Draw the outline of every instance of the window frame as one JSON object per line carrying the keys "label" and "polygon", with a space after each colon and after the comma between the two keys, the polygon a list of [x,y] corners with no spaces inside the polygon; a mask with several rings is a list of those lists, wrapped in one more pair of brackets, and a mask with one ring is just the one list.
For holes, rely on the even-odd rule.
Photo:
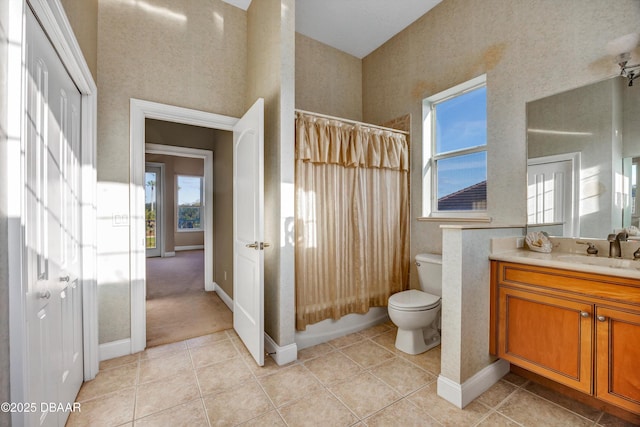
{"label": "window frame", "polygon": [[[175,177],[175,230],[179,233],[200,232],[204,231],[204,220],[203,215],[204,199],[204,176],[196,175],[180,174],[176,174]],[[193,178],[199,178],[200,182],[200,206],[198,207],[200,212],[200,227],[196,228],[180,228],[179,223],[179,211],[180,207],[179,200],[179,193],[180,189],[178,184],[180,177]]]}
{"label": "window frame", "polygon": [[436,154],[436,148],[435,105],[472,91],[486,86],[486,73],[470,80],[457,85],[423,100],[423,115],[422,119],[423,129],[423,141],[422,146],[423,150],[422,189],[422,216],[418,220],[437,220],[442,219],[486,222],[490,222],[491,218],[487,216],[488,208],[480,210],[454,210],[438,211],[437,175],[436,162],[445,159],[483,152],[487,153],[487,162],[486,166],[488,188],[488,144],[448,151]]}

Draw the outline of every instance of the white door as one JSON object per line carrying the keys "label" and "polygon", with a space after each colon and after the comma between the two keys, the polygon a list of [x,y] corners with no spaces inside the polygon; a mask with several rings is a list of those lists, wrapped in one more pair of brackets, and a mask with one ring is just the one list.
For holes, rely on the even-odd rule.
{"label": "white door", "polygon": [[264,135],[264,100],[260,97],[234,127],[233,145],[234,173],[233,185],[234,231],[234,277],[233,292],[234,310],[233,314],[234,328],[260,367],[264,364],[264,197],[264,182],[263,157]]}
{"label": "white door", "polygon": [[161,253],[162,221],[161,208],[162,199],[161,195],[162,179],[161,166],[152,166],[148,162],[145,167],[145,235],[146,257],[160,257]]}
{"label": "white door", "polygon": [[573,211],[573,166],[571,160],[547,162],[536,162],[535,159],[531,159],[527,169],[528,191],[528,224],[548,224],[559,223],[563,224],[563,235],[567,237],[577,235],[577,228],[574,224],[578,216]]}
{"label": "white door", "polygon": [[70,403],[74,401],[83,379],[82,326],[82,298],[80,281],[80,152],[81,96],[35,17],[29,9],[27,13],[26,52],[27,70],[25,110],[26,139],[25,154],[26,163],[25,202],[26,217],[25,230],[27,255],[25,298],[26,302],[27,357],[26,364],[27,381],[26,401],[36,403],[36,412],[30,414],[29,425],[64,425],[69,413],[42,410],[41,402]]}

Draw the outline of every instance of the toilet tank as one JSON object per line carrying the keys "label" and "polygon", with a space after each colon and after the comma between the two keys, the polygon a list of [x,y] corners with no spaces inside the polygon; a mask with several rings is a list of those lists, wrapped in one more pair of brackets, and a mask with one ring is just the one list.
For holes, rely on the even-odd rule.
{"label": "toilet tank", "polygon": [[417,254],[415,258],[420,286],[420,289],[424,292],[439,296],[442,296],[442,255],[438,254],[428,254]]}

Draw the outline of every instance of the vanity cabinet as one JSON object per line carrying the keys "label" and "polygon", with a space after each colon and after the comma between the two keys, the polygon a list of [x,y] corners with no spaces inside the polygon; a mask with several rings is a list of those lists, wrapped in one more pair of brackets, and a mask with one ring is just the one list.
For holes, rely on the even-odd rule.
{"label": "vanity cabinet", "polygon": [[492,261],[491,299],[491,353],[515,365],[634,413],[640,414],[640,280],[501,261]]}

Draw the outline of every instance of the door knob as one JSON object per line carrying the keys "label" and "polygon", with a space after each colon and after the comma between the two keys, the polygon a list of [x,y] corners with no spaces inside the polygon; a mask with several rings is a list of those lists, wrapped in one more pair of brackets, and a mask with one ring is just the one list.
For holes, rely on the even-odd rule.
{"label": "door knob", "polygon": [[260,249],[263,249],[271,246],[270,245],[269,243],[262,242],[260,245]]}
{"label": "door knob", "polygon": [[40,299],[50,299],[51,295],[51,294],[50,290],[47,289],[46,291],[40,292],[38,296],[39,296]]}
{"label": "door knob", "polygon": [[249,248],[257,249],[258,247],[258,242],[255,242],[251,244],[246,244],[246,247]]}
{"label": "door knob", "polygon": [[581,317],[586,318],[588,318],[590,315],[590,313],[583,311],[581,312],[580,313]]}
{"label": "door knob", "polygon": [[606,317],[601,315],[599,315],[598,317],[597,315],[597,320],[601,322],[602,322],[606,321]]}
{"label": "door knob", "polygon": [[68,275],[66,276],[60,277],[59,281],[62,282],[69,282],[70,280],[70,276]]}

